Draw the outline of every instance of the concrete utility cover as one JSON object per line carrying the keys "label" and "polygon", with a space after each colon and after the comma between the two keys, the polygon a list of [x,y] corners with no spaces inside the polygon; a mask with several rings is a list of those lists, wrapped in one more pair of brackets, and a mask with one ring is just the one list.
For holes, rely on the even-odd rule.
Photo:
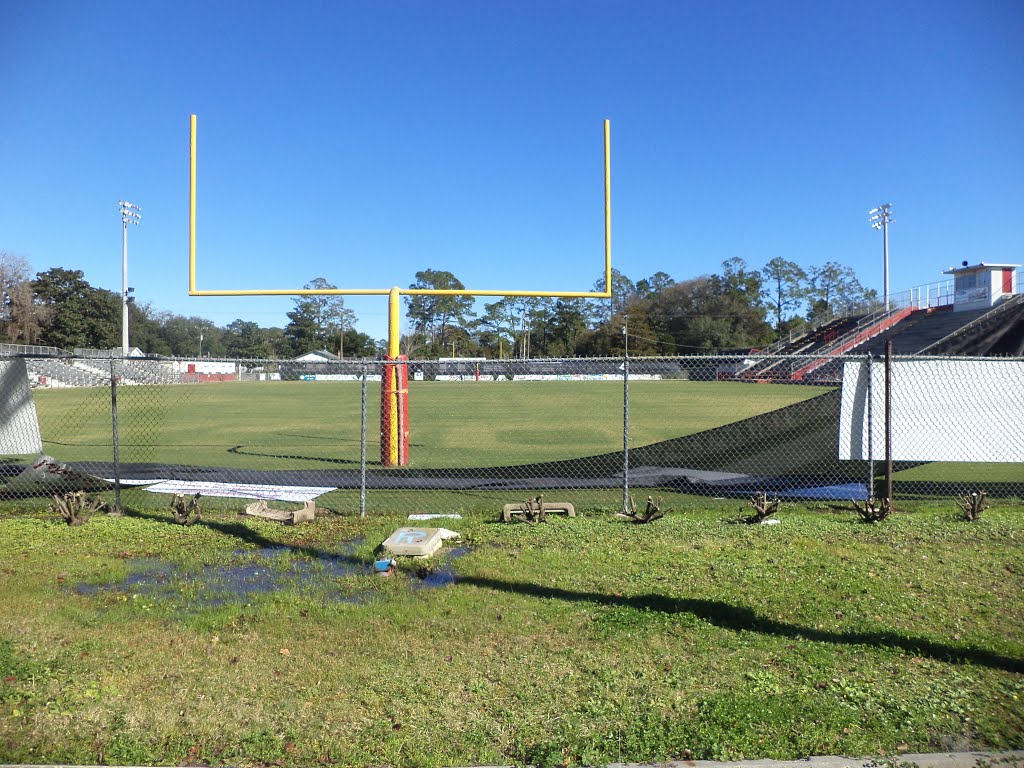
{"label": "concrete utility cover", "polygon": [[396,530],[383,544],[384,548],[396,555],[426,557],[436,552],[442,545],[445,529],[435,528],[425,528],[403,527]]}

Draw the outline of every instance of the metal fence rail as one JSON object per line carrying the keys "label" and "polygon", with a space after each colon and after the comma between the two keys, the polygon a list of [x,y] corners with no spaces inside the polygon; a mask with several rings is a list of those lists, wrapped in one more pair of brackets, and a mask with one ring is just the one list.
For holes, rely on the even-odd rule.
{"label": "metal fence rail", "polygon": [[[160,359],[0,357],[4,395],[0,498],[9,499],[86,488],[131,507],[167,504],[167,494],[199,492],[241,506],[255,498],[298,500],[313,495],[320,505],[351,513],[393,510],[433,513],[491,510],[541,494],[584,507],[620,509],[634,495],[748,496],[759,491],[794,500],[862,499],[880,493],[887,446],[892,457],[894,499],[951,495],[984,489],[993,497],[1024,498],[1024,359],[978,359],[959,357],[894,357],[887,380],[883,358],[863,356],[777,355],[515,360],[408,361],[408,465],[381,465],[381,362],[367,359],[314,364],[272,360],[174,361]],[[887,407],[891,414],[891,435],[883,427]]]}

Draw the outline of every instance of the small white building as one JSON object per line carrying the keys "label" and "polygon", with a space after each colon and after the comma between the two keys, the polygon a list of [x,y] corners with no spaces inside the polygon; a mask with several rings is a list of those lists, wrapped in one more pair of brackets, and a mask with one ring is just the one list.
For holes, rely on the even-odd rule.
{"label": "small white building", "polygon": [[340,357],[326,350],[312,351],[294,358],[293,359],[294,362],[302,362],[325,363],[337,362],[342,361]]}
{"label": "small white building", "polygon": [[992,306],[1004,299],[1018,292],[1016,269],[1022,265],[1014,264],[997,264],[981,263],[971,266],[965,260],[961,266],[947,270],[943,273],[953,275],[954,283],[954,298],[953,307],[954,311],[974,310]]}

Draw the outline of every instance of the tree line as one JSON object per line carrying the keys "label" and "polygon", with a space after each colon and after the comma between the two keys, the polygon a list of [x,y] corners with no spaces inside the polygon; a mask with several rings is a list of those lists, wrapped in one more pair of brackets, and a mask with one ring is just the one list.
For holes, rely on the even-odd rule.
{"label": "tree line", "polygon": [[[862,286],[851,268],[832,262],[807,270],[782,258],[773,259],[760,269],[751,269],[742,258],[725,260],[718,272],[677,282],[664,271],[636,281],[613,269],[610,300],[505,297],[484,305],[481,313],[471,296],[405,296],[408,331],[401,339],[402,352],[412,357],[561,357],[619,355],[627,342],[632,355],[695,353],[762,346],[806,324],[878,306],[877,293]],[[344,357],[378,357],[387,345],[358,330],[358,319],[341,296],[304,296],[295,298],[285,327],[266,327],[240,318],[222,327],[206,319],[157,310],[149,304],[129,301],[130,344],[151,355],[287,359],[311,351],[325,350]],[[0,339],[10,343],[75,348],[112,349],[121,347],[121,294],[89,285],[82,271],[55,267],[33,275],[26,259],[0,251]],[[429,269],[417,272],[410,288],[465,289],[452,272]],[[312,290],[336,287],[321,276],[303,286]],[[604,275],[594,285],[595,292],[604,289]]]}
{"label": "tree line", "polygon": [[[238,319],[222,327],[200,316],[185,316],[155,309],[152,305],[129,300],[130,344],[147,354],[186,357],[290,358],[313,350],[326,350],[354,357],[375,357],[380,344],[355,328],[356,316],[345,307],[340,297],[312,296],[295,299],[287,326],[263,328],[254,322]],[[118,293],[90,285],[82,271],[56,267],[32,275],[27,259],[0,251],[0,341],[15,344],[51,346],[67,350],[121,348],[122,296]],[[334,287],[319,277],[305,287],[310,288]]]}
{"label": "tree line", "polygon": [[[484,305],[484,312],[477,314],[472,298],[459,296],[409,296],[406,300],[410,331],[402,338],[402,351],[412,357],[467,356],[496,357],[589,357],[621,354],[626,344],[635,355],[667,355],[745,349],[765,345],[808,324],[819,324],[833,318],[878,307],[877,292],[862,285],[851,268],[832,261],[806,270],[791,261],[776,257],[759,270],[750,268],[742,258],[732,258],[722,263],[720,272],[678,282],[662,270],[635,282],[618,270],[612,269],[611,299],[507,297]],[[464,289],[462,282],[449,271],[423,270],[409,288]],[[594,285],[594,291],[604,290],[603,274]]]}

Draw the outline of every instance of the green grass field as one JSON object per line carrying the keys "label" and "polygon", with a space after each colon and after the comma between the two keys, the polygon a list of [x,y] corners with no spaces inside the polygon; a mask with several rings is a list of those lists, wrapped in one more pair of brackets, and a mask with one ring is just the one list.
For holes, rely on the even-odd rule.
{"label": "green grass field", "polygon": [[[352,382],[259,382],[177,386],[120,387],[118,397],[122,460],[254,468],[318,468],[359,460],[360,424],[360,385]],[[583,457],[622,449],[622,385],[615,382],[534,382],[489,384],[410,382],[411,462],[413,467],[457,467],[492,466]],[[821,394],[822,389],[787,385],[752,387],[742,384],[675,381],[643,381],[630,385],[632,443],[639,445],[688,434],[746,418]],[[111,423],[109,391],[89,389],[36,390],[36,401],[46,449],[62,460],[110,459]],[[368,385],[368,452],[371,460],[379,459],[379,387]]]}
{"label": "green grass field", "polygon": [[[231,467],[241,470],[351,468],[358,465],[360,437],[360,386],[353,382],[257,382],[175,386],[122,387],[118,390],[122,461]],[[412,468],[454,468],[500,466],[578,458],[622,450],[622,386],[617,382],[550,382],[460,383],[410,382]],[[630,386],[630,446],[636,447],[709,429],[770,411],[824,393],[823,388],[794,385],[752,385],[732,382],[636,381]],[[109,391],[102,389],[36,390],[35,397],[46,451],[61,461],[112,460]],[[923,465],[896,475],[897,481],[1024,484],[1024,469],[1018,464],[934,464]],[[379,458],[379,388],[369,384],[367,451],[371,467]],[[836,445],[821,445],[822,455],[835,455]]]}
{"label": "green grass field", "polygon": [[957,519],[951,505],[902,513],[880,525],[861,525],[853,515],[785,504],[774,527],[729,525],[736,504],[701,499],[646,527],[592,512],[543,524],[498,525],[491,514],[447,522],[464,536],[464,549],[403,565],[387,579],[367,572],[377,547],[405,516],[325,516],[293,529],[213,511],[192,528],[173,525],[165,512],[97,518],[71,529],[44,513],[5,503],[0,524],[0,762],[141,765],[331,766],[578,765],[681,759],[797,758],[815,754],[861,755],[898,762],[900,752],[1021,748],[1024,744],[1024,523],[1018,510],[996,505],[975,525]]}

